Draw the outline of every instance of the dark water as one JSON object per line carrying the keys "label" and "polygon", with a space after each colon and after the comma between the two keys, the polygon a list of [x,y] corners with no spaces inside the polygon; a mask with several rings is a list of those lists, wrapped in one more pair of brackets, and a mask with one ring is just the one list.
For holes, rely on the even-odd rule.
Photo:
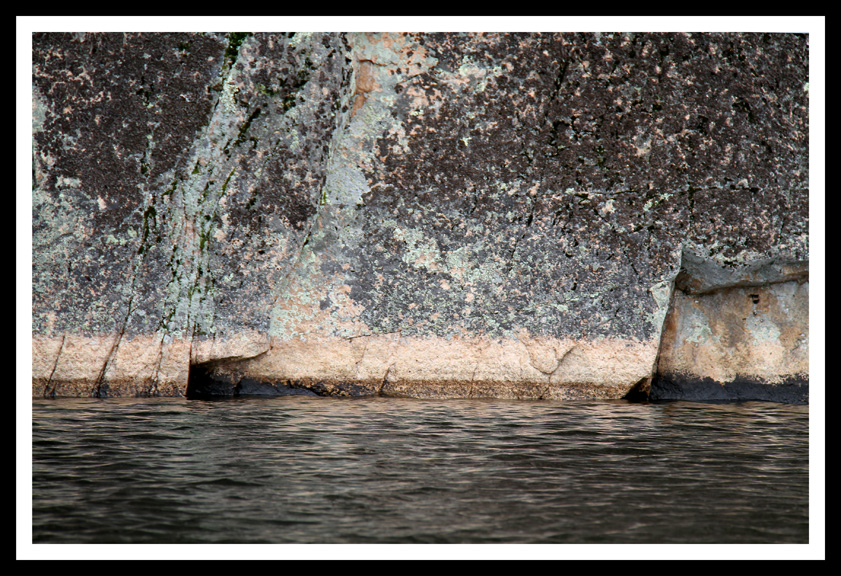
{"label": "dark water", "polygon": [[753,402],[722,404],[689,403],[446,401],[293,397],[209,402],[173,399],[33,401],[33,543],[808,543],[808,406]]}

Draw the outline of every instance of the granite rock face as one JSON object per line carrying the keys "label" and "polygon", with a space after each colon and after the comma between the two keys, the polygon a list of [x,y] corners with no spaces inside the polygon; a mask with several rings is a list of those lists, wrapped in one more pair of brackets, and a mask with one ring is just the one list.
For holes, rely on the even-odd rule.
{"label": "granite rock face", "polygon": [[[711,370],[691,363],[681,345],[661,346],[684,296],[808,281],[808,36],[783,34],[50,34],[33,36],[33,396],[186,394],[190,377],[220,391],[308,389],[320,394],[374,394],[428,397],[615,398],[648,390],[659,363],[665,373],[720,380],[748,376],[809,378],[801,360],[808,336],[808,290],[795,298],[802,315],[779,331],[797,335],[797,364],[781,359],[757,372],[744,363]],[[727,313],[726,297],[711,308]]]}

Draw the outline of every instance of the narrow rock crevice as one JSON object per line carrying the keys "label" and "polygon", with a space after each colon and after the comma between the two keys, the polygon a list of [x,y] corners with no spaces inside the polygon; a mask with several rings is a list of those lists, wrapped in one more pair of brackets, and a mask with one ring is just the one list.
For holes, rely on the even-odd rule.
{"label": "narrow rock crevice", "polygon": [[389,365],[384,375],[381,383],[377,391],[376,396],[382,396],[383,390],[388,382],[388,377],[393,366],[393,365]]}
{"label": "narrow rock crevice", "polygon": [[649,400],[650,398],[651,385],[653,378],[647,377],[639,380],[622,399],[634,402],[644,402]]}
{"label": "narrow rock crevice", "polygon": [[63,350],[66,338],[66,334],[62,334],[61,344],[60,345],[51,371],[47,382],[44,389],[43,396],[46,398],[50,398],[55,396],[55,386],[52,381],[58,365],[61,354]]}
{"label": "narrow rock crevice", "polygon": [[661,355],[663,349],[667,323],[674,307],[675,297],[677,290],[675,279],[669,283],[668,303],[658,332],[658,342],[655,356],[650,376],[639,381],[629,392],[625,399],[637,401],[646,399],[650,396],[652,382],[656,380],[659,373],[659,367]]}
{"label": "narrow rock crevice", "polygon": [[135,269],[135,273],[132,279],[131,296],[128,303],[128,310],[124,317],[118,333],[104,361],[101,369],[94,383],[91,394],[93,397],[100,398],[107,394],[107,385],[105,377],[109,363],[113,360],[116,355],[119,345],[125,333],[127,325],[133,311],[132,305],[134,297],[134,284],[137,274]]}

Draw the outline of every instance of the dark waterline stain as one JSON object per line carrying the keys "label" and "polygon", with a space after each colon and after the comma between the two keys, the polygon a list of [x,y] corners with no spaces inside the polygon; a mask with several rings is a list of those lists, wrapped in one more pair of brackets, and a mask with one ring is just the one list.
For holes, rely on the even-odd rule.
{"label": "dark waterline stain", "polygon": [[771,384],[758,380],[739,378],[725,384],[720,383],[710,378],[689,378],[672,375],[667,377],[659,376],[652,382],[649,399],[654,400],[724,401],[764,401],[797,404],[809,404],[809,379],[796,376],[789,377],[779,384]]}

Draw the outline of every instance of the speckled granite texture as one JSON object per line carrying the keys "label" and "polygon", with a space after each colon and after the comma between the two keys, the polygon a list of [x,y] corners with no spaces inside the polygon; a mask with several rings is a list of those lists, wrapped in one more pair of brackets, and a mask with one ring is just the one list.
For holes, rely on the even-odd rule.
{"label": "speckled granite texture", "polygon": [[[426,397],[613,398],[647,390],[658,365],[673,366],[660,350],[667,310],[679,295],[808,280],[808,36],[792,34],[264,34],[48,34],[33,34],[33,396],[186,394],[190,378],[231,395],[243,390],[305,388],[320,394],[385,394]],[[780,361],[773,378],[804,373]],[[785,329],[808,333],[808,315]],[[747,374],[713,368],[729,378]]]}

